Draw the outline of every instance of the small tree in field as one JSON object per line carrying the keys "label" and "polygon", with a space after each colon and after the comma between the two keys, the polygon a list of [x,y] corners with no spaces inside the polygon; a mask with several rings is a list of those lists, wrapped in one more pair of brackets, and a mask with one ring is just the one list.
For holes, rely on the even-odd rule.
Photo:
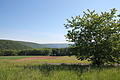
{"label": "small tree in field", "polygon": [[87,12],[82,12],[84,13],[82,17],[79,16],[73,17],[69,21],[67,18],[67,24],[65,24],[65,26],[68,31],[66,37],[69,42],[74,42],[73,48],[70,49],[74,49],[72,51],[73,54],[77,56],[78,59],[83,60],[87,60],[85,59],[92,61],[92,63],[96,65],[100,65],[110,63],[118,63],[120,59],[120,19],[120,15],[116,15],[116,9],[111,9],[111,11],[109,12],[101,12],[100,14],[96,13],[95,14],[95,9],[94,11],[90,11],[88,8]]}

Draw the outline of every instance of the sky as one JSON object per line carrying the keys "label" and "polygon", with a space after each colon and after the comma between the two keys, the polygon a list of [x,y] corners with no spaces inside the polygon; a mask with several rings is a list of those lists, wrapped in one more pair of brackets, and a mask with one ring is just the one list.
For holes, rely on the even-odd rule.
{"label": "sky", "polygon": [[86,9],[95,10],[97,11],[95,12],[108,11],[112,8],[116,8],[118,11],[119,14],[120,10],[120,0],[0,0],[0,39],[5,39],[22,41],[26,41],[40,43],[67,43],[65,38],[64,36],[67,32],[63,24],[67,23],[66,19],[70,19],[72,15],[73,16],[82,15],[82,12],[88,10]]}

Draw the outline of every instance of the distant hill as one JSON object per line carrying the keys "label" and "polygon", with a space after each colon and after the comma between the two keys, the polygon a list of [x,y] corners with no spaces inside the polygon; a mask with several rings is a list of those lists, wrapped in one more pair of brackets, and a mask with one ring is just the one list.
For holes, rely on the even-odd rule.
{"label": "distant hill", "polygon": [[19,41],[7,40],[0,40],[0,49],[25,49],[38,48],[65,48],[69,46],[68,44],[41,44],[30,42]]}
{"label": "distant hill", "polygon": [[31,49],[31,47],[20,44],[18,41],[5,40],[0,40],[0,49],[14,49],[18,50],[27,49]]}
{"label": "distant hill", "polygon": [[64,44],[66,43],[62,44],[42,44],[45,46],[49,48],[64,48],[69,47],[69,44]]}
{"label": "distant hill", "polygon": [[33,48],[49,48],[43,44],[41,44],[30,42],[18,41],[20,44]]}

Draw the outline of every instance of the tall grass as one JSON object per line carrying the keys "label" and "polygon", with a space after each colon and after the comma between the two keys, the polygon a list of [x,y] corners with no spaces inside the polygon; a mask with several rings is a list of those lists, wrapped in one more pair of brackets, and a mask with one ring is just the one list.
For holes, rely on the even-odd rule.
{"label": "tall grass", "polygon": [[8,62],[2,61],[0,61],[0,80],[120,80],[120,68],[118,67],[111,67],[113,66],[99,68],[97,67],[86,66],[76,65],[68,65],[64,64],[58,65],[52,65],[48,64],[50,65],[42,64],[44,65],[36,64],[31,64],[25,65],[27,64],[22,65],[14,64]]}

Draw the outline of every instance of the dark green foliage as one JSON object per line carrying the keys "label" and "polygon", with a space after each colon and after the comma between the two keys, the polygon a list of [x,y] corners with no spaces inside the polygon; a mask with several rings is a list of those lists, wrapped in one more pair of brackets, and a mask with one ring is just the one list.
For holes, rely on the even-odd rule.
{"label": "dark green foliage", "polygon": [[33,56],[37,55],[42,56],[49,56],[51,54],[52,50],[50,49],[31,49],[29,50],[22,50],[17,53],[18,55],[22,56],[26,55]]}
{"label": "dark green foliage", "polygon": [[45,48],[41,49],[31,49],[17,50],[7,50],[3,49],[5,50],[0,50],[0,56],[39,56],[37,55],[42,56],[68,56],[69,55],[69,51],[68,48],[52,48],[54,49],[48,48]]}
{"label": "dark green foliage", "polygon": [[51,56],[69,56],[69,50],[68,49],[70,48],[54,48],[53,47]]}
{"label": "dark green foliage", "polygon": [[111,9],[111,11],[109,12],[101,12],[101,14],[95,13],[95,10],[93,11],[88,10],[88,12],[84,12],[84,14],[81,18],[80,16],[72,17],[72,19],[71,20],[67,20],[68,22],[65,26],[68,30],[66,37],[67,38],[69,42],[74,42],[73,48],[71,48],[73,53],[71,53],[75,55],[79,58],[77,59],[83,60],[88,59],[92,61],[94,65],[100,65],[110,63],[118,63],[120,59],[120,20],[119,16],[116,15],[116,9]]}
{"label": "dark green foliage", "polygon": [[0,56],[16,56],[18,51],[16,50],[0,50]]}

